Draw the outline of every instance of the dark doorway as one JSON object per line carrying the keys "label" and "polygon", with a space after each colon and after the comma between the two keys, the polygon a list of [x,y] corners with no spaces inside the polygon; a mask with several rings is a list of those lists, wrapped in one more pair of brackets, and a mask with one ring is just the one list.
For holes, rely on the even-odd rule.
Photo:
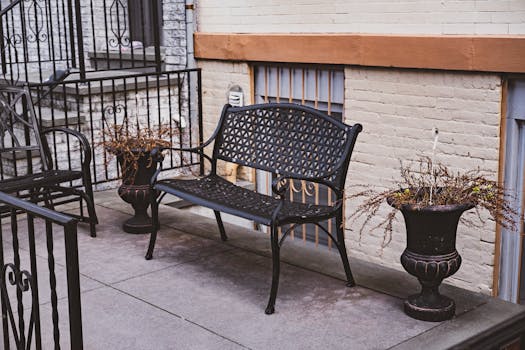
{"label": "dark doorway", "polygon": [[[155,45],[155,38],[154,34],[156,29],[159,33],[159,40],[162,26],[162,0],[128,0],[130,31],[131,41],[139,41],[146,47]],[[158,17],[154,16],[153,5],[156,4]]]}

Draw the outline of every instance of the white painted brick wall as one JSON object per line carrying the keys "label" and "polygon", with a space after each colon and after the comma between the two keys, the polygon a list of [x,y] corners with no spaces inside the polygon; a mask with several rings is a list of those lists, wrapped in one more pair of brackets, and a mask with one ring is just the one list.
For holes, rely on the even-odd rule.
{"label": "white painted brick wall", "polygon": [[[399,177],[400,160],[407,164],[422,155],[430,155],[433,142],[432,128],[437,127],[441,131],[436,159],[458,170],[465,170],[480,167],[492,178],[496,177],[498,164],[501,81],[498,75],[363,68],[346,68],[345,73],[345,120],[351,124],[358,122],[363,124],[364,130],[359,137],[350,166],[348,180],[349,192],[356,191],[350,186],[358,184],[372,185],[380,189],[392,186]],[[450,284],[485,293],[491,292],[494,261],[495,224],[488,220],[481,229],[460,224],[457,244],[458,250],[463,258],[463,265],[456,275],[447,280]],[[384,216],[375,217],[359,239],[359,222],[346,221],[346,238],[350,255],[402,270],[399,258],[405,246],[406,239],[403,219],[399,213],[391,243],[382,250],[383,230],[370,231],[371,227],[380,222]],[[346,205],[347,218],[351,214],[360,201],[349,200]],[[385,204],[383,214],[391,209]]]}
{"label": "white painted brick wall", "polygon": [[[360,134],[350,166],[348,180],[350,192],[355,184],[369,184],[381,189],[393,185],[399,176],[400,159],[405,162],[417,159],[419,155],[429,155],[432,147],[432,127],[438,127],[440,131],[440,141],[437,152],[439,160],[455,169],[471,169],[479,167],[495,178],[498,170],[501,81],[499,75],[450,72],[437,72],[393,69],[345,68],[345,118],[348,123],[362,122],[365,130]],[[495,224],[489,220],[480,228],[459,224],[457,248],[463,258],[463,265],[456,275],[448,279],[449,283],[468,289],[485,293],[491,293],[494,261]],[[202,75],[204,132],[206,140],[215,129],[230,86],[241,85],[247,99],[251,92],[249,64],[202,60],[197,63],[204,70]],[[383,219],[381,215],[374,218],[366,231],[359,237],[359,222],[346,221],[346,236],[349,255],[402,270],[399,258],[406,244],[404,223],[401,214],[395,224],[393,240],[385,249],[380,248],[384,237],[382,230],[368,230]],[[346,216],[350,216],[360,201],[349,200],[346,204]],[[383,215],[390,208],[384,206]],[[475,214],[468,213],[473,220]]]}
{"label": "white painted brick wall", "polygon": [[525,34],[525,2],[520,0],[495,1],[481,0],[447,0],[439,1],[417,0],[412,1],[400,0],[381,0],[367,1],[349,0],[323,1],[307,0],[273,1],[251,0],[197,0],[197,16],[198,30],[204,32],[223,32],[246,33],[271,32],[321,32],[366,33],[429,34]]}
{"label": "white painted brick wall", "polygon": [[[240,63],[216,61],[204,61],[200,60],[197,65],[203,70],[202,79],[203,124],[204,140],[209,139],[216,127],[223,107],[228,102],[227,95],[229,90],[232,86],[237,85],[241,87],[244,93],[245,104],[250,103],[250,96],[252,96],[250,79],[251,79],[249,67],[247,63]],[[222,167],[218,171],[223,172]],[[211,146],[208,150],[211,151]]]}

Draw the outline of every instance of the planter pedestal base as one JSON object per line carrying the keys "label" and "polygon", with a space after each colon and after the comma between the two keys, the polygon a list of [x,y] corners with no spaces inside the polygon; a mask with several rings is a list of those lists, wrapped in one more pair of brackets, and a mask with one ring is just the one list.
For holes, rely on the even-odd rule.
{"label": "planter pedestal base", "polygon": [[135,234],[147,233],[152,232],[153,227],[151,219],[147,213],[147,209],[150,203],[150,190],[149,185],[121,185],[118,190],[119,196],[125,201],[133,206],[134,210],[134,216],[124,222],[122,227],[125,232]]}
{"label": "planter pedestal base", "polygon": [[408,297],[404,303],[404,310],[407,315],[411,317],[419,320],[435,322],[439,322],[451,319],[455,313],[455,302],[450,298],[439,294],[435,295],[430,295],[416,294]]}

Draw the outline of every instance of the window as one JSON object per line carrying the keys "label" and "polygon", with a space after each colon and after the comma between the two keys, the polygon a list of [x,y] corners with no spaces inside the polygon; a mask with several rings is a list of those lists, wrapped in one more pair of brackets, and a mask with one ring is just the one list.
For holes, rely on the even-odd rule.
{"label": "window", "polygon": [[[339,120],[343,120],[344,84],[344,68],[334,67],[308,66],[299,65],[287,66],[267,64],[269,65],[254,65],[255,103],[279,102],[295,103],[305,105],[319,109]],[[326,187],[302,181],[295,181],[290,187],[289,198],[294,201],[323,204],[330,203],[335,200],[331,190]],[[302,239],[331,247],[331,242],[324,233],[319,233],[320,229],[316,226],[305,224],[291,232],[290,236],[295,239]],[[257,190],[266,194],[271,192],[271,175],[262,171],[257,171]],[[328,232],[335,233],[335,220],[331,220],[324,225]]]}
{"label": "window", "polygon": [[158,19],[154,19],[152,1],[136,0],[128,0],[130,35],[130,41],[139,41],[146,47],[155,45],[154,31],[158,29],[160,37],[162,23],[162,0],[157,1]]}

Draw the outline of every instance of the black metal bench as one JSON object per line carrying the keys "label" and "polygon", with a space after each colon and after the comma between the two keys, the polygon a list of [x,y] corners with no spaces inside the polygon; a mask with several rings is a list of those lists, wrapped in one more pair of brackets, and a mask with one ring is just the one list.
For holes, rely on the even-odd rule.
{"label": "black metal bench", "polygon": [[[273,314],[279,279],[280,249],[284,239],[294,226],[306,223],[314,223],[328,234],[339,251],[347,278],[347,286],[355,285],[349,264],[344,240],[343,216],[344,185],[351,155],[358,133],[363,129],[360,124],[349,126],[315,109],[294,104],[261,104],[244,107],[225,106],[217,129],[208,141],[199,147],[182,150],[197,153],[211,162],[211,170],[209,175],[196,179],[156,179],[162,170],[162,159],[151,184],[155,191],[151,191],[152,218],[154,223],[146,258],[151,260],[159,225],[158,210],[160,201],[168,193],[214,210],[222,240],[227,240],[220,212],[236,215],[270,227],[273,268],[270,298],[265,313]],[[217,175],[217,160],[235,163],[273,173],[272,190],[275,196],[269,196],[246,189],[229,182]],[[291,179],[302,180],[326,186],[334,192],[337,200],[331,205],[314,205],[290,201],[285,197]],[[333,237],[319,222],[336,218],[337,238]],[[204,148],[214,142],[212,157],[204,154]],[[279,239],[278,227],[288,225],[287,229]]]}

